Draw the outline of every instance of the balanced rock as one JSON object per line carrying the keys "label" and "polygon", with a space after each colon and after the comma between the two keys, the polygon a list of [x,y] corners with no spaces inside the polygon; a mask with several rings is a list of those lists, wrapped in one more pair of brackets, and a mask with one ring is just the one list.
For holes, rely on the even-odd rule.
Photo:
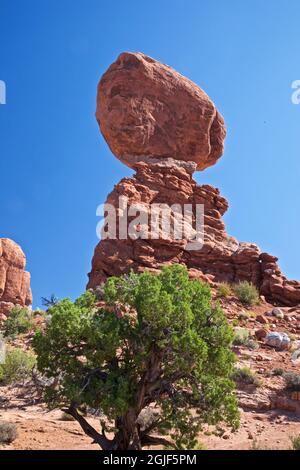
{"label": "balanced rock", "polygon": [[202,170],[216,163],[223,152],[223,144],[226,133],[223,119],[207,94],[191,81],[178,73],[173,69],[141,53],[129,53],[125,52],[120,55],[115,63],[111,65],[100,81],[98,89],[96,117],[102,133],[114,155],[130,167],[135,168],[136,162],[142,161],[147,162],[148,156],[160,159],[171,158],[177,160],[190,161],[196,163],[197,169]]}
{"label": "balanced rock", "polygon": [[24,306],[30,306],[32,302],[32,296],[30,286],[30,274],[25,271],[26,259],[24,254],[20,247],[13,241],[5,238],[0,238],[0,314],[7,316],[12,308],[17,305]]}
{"label": "balanced rock", "polygon": [[[132,269],[137,272],[148,270],[155,273],[167,264],[180,263],[187,266],[191,278],[211,283],[248,281],[254,284],[262,296],[281,305],[293,306],[300,304],[300,282],[287,280],[280,271],[276,257],[262,252],[256,244],[240,242],[226,232],[223,216],[228,208],[228,203],[216,188],[209,185],[198,185],[193,178],[193,172],[214,164],[222,154],[225,131],[223,120],[207,95],[197,86],[170,68],[142,54],[123,53],[104,75],[99,83],[96,115],[101,130],[113,153],[122,161],[137,171],[133,177],[122,179],[108,196],[106,203],[116,209],[116,227],[112,234],[104,234],[94,253],[88,288],[95,288],[111,276],[127,273]],[[191,247],[189,235],[178,239],[174,231],[166,234],[160,227],[155,236],[151,236],[153,208],[156,204],[170,207],[175,204],[181,206],[171,213],[170,222],[175,227],[181,209],[185,204],[190,207],[190,220],[184,224],[192,236],[195,229],[198,207],[202,205],[204,212],[202,227],[203,237],[197,249]],[[127,211],[119,206],[122,199],[127,200],[128,208],[139,205],[140,220],[137,224],[140,233],[133,237],[121,235],[119,228],[125,224],[119,217]],[[126,228],[131,228],[135,218],[132,214],[126,221]]]}

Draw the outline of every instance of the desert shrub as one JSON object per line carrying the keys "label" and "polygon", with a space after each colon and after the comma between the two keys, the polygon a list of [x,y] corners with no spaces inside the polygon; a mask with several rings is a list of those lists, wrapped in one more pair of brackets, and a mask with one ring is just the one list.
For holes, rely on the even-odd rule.
{"label": "desert shrub", "polygon": [[244,346],[251,350],[255,350],[259,348],[259,346],[257,342],[249,337],[249,331],[245,328],[237,327],[239,328],[235,328],[234,333],[234,335],[233,344],[237,346]]}
{"label": "desert shrub", "polygon": [[244,368],[239,368],[235,369],[232,375],[232,378],[236,383],[240,384],[251,385],[259,386],[260,382],[258,378],[254,372],[249,368],[247,367],[242,367]]}
{"label": "desert shrub", "polygon": [[29,377],[34,366],[36,361],[33,353],[24,351],[19,348],[9,348],[6,354],[5,361],[3,364],[0,364],[0,385],[6,385],[22,381]]}
{"label": "desert shrub", "polygon": [[191,450],[201,451],[205,451],[208,450],[206,445],[205,444],[201,442],[197,442]]}
{"label": "desert shrub", "polygon": [[[45,386],[45,399],[50,407],[59,407],[76,419],[84,430],[102,449],[133,450],[149,445],[157,445],[179,449],[195,447],[197,440],[197,435],[204,423],[216,424],[222,420],[236,429],[239,423],[239,417],[234,383],[231,379],[235,358],[231,350],[233,333],[220,306],[213,305],[209,286],[198,281],[189,279],[187,271],[183,266],[175,265],[163,268],[159,276],[148,273],[109,278],[104,287],[105,306],[99,306],[93,293],[87,292],[74,302],[67,299],[49,308],[52,320],[45,330],[37,333],[34,342],[40,372],[50,379],[55,379],[56,387]],[[89,425],[78,409],[83,404],[106,415],[106,421],[101,423],[101,432]],[[143,423],[152,418],[151,413],[143,417],[145,410],[155,407],[159,416],[146,428],[142,430],[138,422],[140,415]],[[108,438],[104,431],[111,432],[113,438]],[[161,437],[169,434],[169,438]]]}
{"label": "desert shrub", "polygon": [[297,436],[291,436],[290,438],[292,445],[292,450],[300,450],[300,435],[295,435]]}
{"label": "desert shrub", "polygon": [[64,412],[63,411],[60,417],[60,420],[63,421],[69,422],[70,421],[75,421],[75,420],[71,415]]}
{"label": "desert shrub", "polygon": [[294,372],[284,372],[283,375],[284,380],[285,378],[286,386],[287,390],[292,391],[300,391],[300,374],[298,374]]}
{"label": "desert shrub", "polygon": [[233,344],[240,346],[241,345],[245,345],[249,340],[249,331],[245,328],[241,328],[239,327],[234,329],[234,335]]}
{"label": "desert shrub", "polygon": [[223,282],[225,283],[220,283],[218,286],[217,292],[218,296],[224,298],[228,297],[232,294],[232,290],[230,284]]}
{"label": "desert shrub", "polygon": [[250,316],[247,312],[241,312],[238,317],[239,320],[241,321],[245,321],[249,320]]}
{"label": "desert shrub", "polygon": [[248,339],[248,340],[245,344],[245,346],[249,349],[254,351],[255,350],[259,349],[259,344],[253,339]]}
{"label": "desert shrub", "polygon": [[3,324],[2,329],[5,337],[12,336],[12,337],[16,336],[20,334],[28,333],[30,330],[34,329],[35,325],[33,318],[32,312],[26,308],[16,307],[12,309],[8,318]]}
{"label": "desert shrub", "polygon": [[253,306],[259,303],[259,296],[258,292],[256,288],[253,284],[246,281],[244,281],[237,284],[233,286],[234,292],[240,301],[244,304],[248,306]]}
{"label": "desert shrub", "polygon": [[13,442],[17,437],[17,429],[15,424],[7,422],[1,422],[0,420],[0,444],[9,444]]}
{"label": "desert shrub", "polygon": [[248,313],[250,318],[251,318],[255,319],[257,316],[256,312],[252,311],[249,311]]}
{"label": "desert shrub", "polygon": [[260,442],[256,439],[254,439],[251,446],[249,450],[258,451],[266,451],[275,450],[267,447]]}
{"label": "desert shrub", "polygon": [[255,319],[256,317],[256,313],[252,311],[243,311],[239,314],[238,319],[241,321],[249,321],[251,319]]}
{"label": "desert shrub", "polygon": [[284,369],[280,368],[275,368],[273,371],[273,375],[276,376],[283,376],[284,372]]}

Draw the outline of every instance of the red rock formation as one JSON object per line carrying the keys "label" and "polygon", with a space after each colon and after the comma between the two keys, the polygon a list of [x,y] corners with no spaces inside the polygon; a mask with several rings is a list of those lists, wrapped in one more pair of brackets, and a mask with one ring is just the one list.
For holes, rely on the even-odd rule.
{"label": "red rock formation", "polygon": [[208,96],[198,86],[169,67],[141,53],[123,53],[118,58],[116,62],[112,64],[102,78],[98,87],[97,108],[96,115],[101,131],[112,151],[118,158],[130,167],[135,167],[136,161],[144,160],[148,156],[162,159],[168,157],[178,160],[197,162],[198,170],[202,170],[216,163],[223,152],[223,143],[226,133],[223,119]]}
{"label": "red rock formation", "polygon": [[14,242],[12,240],[0,238],[0,314],[8,315],[10,311],[15,305],[28,306],[32,304],[32,296],[30,286],[30,274],[25,271],[26,259],[24,254],[20,247]]}
{"label": "red rock formation", "polygon": [[[119,209],[119,197],[126,197],[129,205],[143,203],[143,212],[149,215],[153,204],[192,204],[193,210],[192,227],[196,219],[196,204],[204,204],[204,242],[201,249],[187,250],[188,239],[177,240],[172,234],[165,238],[161,232],[158,239],[134,239],[129,238],[103,239],[95,249],[88,287],[93,288],[100,284],[109,276],[122,274],[130,271],[157,270],[168,263],[181,263],[187,266],[191,276],[210,282],[218,281],[237,282],[245,280],[252,282],[267,299],[291,306],[300,304],[300,283],[287,280],[282,274],[277,264],[277,258],[263,252],[254,244],[240,242],[227,234],[222,217],[228,208],[228,202],[220,195],[219,190],[207,185],[198,186],[191,176],[196,169],[203,169],[215,163],[222,153],[225,134],[223,120],[206,94],[191,82],[170,68],[142,54],[123,53],[106,72],[99,84],[96,115],[102,132],[112,150],[119,159],[136,170],[134,177],[123,179],[108,197],[107,202]],[[141,232],[149,229],[151,222],[150,217],[148,222],[140,225]],[[129,217],[128,224],[133,221]]]}
{"label": "red rock formation", "polygon": [[226,233],[225,226],[222,217],[228,208],[228,203],[220,194],[218,189],[205,185],[200,186],[193,180],[191,172],[185,168],[178,166],[174,163],[171,167],[163,163],[141,163],[137,165],[137,172],[133,178],[124,178],[114,189],[108,197],[107,202],[118,208],[120,196],[128,198],[128,206],[140,202],[150,212],[152,203],[161,203],[171,205],[175,202],[182,204],[203,204],[205,217],[204,222],[204,246],[199,250],[186,250],[187,240],[151,239],[102,240],[97,246],[94,254],[88,287],[93,288],[100,284],[109,276],[122,274],[128,272],[132,269],[136,271],[151,270],[157,270],[167,263],[182,263],[188,267],[191,277],[196,277],[211,282],[225,281],[234,283],[245,280],[252,282],[266,298],[285,305],[295,305],[300,303],[300,284],[295,281],[287,281],[281,272],[277,264],[277,258],[261,252],[255,244],[240,242]]}

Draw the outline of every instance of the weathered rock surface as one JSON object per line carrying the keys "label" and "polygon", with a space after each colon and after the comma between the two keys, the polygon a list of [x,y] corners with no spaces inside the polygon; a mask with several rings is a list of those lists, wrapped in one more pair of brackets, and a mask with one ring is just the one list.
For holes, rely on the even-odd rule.
{"label": "weathered rock surface", "polygon": [[8,315],[10,311],[15,305],[28,306],[32,304],[32,296],[30,286],[30,274],[25,271],[26,259],[24,254],[20,247],[10,239],[0,238],[0,314]]}
{"label": "weathered rock surface", "polygon": [[162,159],[170,157],[176,160],[191,161],[197,163],[197,170],[202,170],[216,163],[223,152],[223,144],[226,133],[223,119],[210,99],[198,86],[169,67],[141,53],[122,53],[103,76],[99,84],[98,91],[96,116],[102,133],[115,156],[133,169],[139,160],[146,161],[148,156]]}
{"label": "weathered rock surface", "polygon": [[[266,298],[284,305],[296,305],[300,303],[300,284],[295,281],[288,281],[282,274],[277,264],[277,258],[261,252],[257,245],[238,241],[226,233],[225,226],[222,217],[228,208],[228,203],[220,194],[218,189],[208,185],[199,186],[193,179],[191,173],[184,168],[174,165],[170,167],[163,163],[153,164],[139,163],[137,167],[137,171],[133,178],[123,178],[120,183],[116,185],[113,191],[108,197],[107,202],[115,207],[119,207],[119,197],[126,197],[128,201],[128,206],[138,203],[142,204],[146,211],[150,214],[152,204],[192,204],[193,208],[198,204],[204,204],[204,243],[202,248],[198,250],[186,250],[188,240],[160,239],[113,239],[102,240],[97,246],[94,254],[88,287],[92,288],[100,284],[109,276],[123,274],[130,270],[141,271],[147,269],[156,270],[168,263],[181,263],[186,265],[190,271],[191,277],[202,279],[208,282],[237,282],[245,280],[252,282]],[[149,225],[151,219],[149,214]]]}

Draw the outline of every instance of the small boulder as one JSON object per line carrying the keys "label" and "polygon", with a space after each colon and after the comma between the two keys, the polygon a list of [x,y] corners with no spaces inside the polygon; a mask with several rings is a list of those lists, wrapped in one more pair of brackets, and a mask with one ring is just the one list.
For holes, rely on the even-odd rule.
{"label": "small boulder", "polygon": [[300,392],[298,391],[294,391],[293,393],[292,391],[291,398],[293,400],[300,401]]}
{"label": "small boulder", "polygon": [[273,347],[280,350],[285,350],[289,349],[290,345],[290,340],[289,336],[285,333],[275,331],[270,333],[266,336],[265,341],[266,345]]}
{"label": "small boulder", "polygon": [[299,350],[300,352],[300,340],[296,340],[292,342],[291,347],[291,351],[294,352]]}
{"label": "small boulder", "polygon": [[292,359],[291,359],[293,364],[296,365],[300,364],[300,349],[299,349],[295,351],[294,351],[292,355]]}
{"label": "small boulder", "polygon": [[257,321],[262,324],[268,324],[269,322],[266,316],[264,315],[258,315],[256,318]]}
{"label": "small boulder", "polygon": [[283,311],[279,308],[274,308],[272,311],[272,315],[279,319],[284,319],[284,315]]}
{"label": "small boulder", "polygon": [[258,340],[262,340],[265,339],[268,333],[266,329],[260,328],[262,329],[259,329],[255,331],[255,335]]}

